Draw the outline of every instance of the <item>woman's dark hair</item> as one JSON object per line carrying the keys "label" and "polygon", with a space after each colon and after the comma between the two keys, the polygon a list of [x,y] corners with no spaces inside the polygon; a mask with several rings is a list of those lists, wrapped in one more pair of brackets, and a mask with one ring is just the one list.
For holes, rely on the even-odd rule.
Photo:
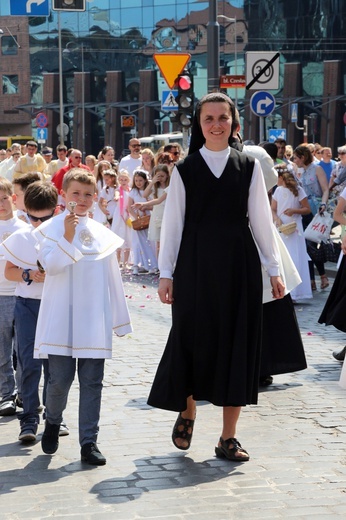
{"label": "woman's dark hair", "polygon": [[309,148],[305,145],[299,145],[299,146],[295,148],[293,153],[299,158],[302,158],[304,163],[306,166],[312,163],[313,161],[313,155]]}

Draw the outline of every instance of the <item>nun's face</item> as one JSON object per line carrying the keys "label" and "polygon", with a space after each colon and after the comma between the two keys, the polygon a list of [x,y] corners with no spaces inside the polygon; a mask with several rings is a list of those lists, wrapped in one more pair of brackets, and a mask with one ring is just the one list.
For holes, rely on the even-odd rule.
{"label": "nun's face", "polygon": [[232,125],[232,117],[230,108],[227,102],[207,102],[202,105],[200,115],[200,124],[205,141],[205,146],[212,151],[218,151],[227,148],[228,144],[228,140],[231,133]]}

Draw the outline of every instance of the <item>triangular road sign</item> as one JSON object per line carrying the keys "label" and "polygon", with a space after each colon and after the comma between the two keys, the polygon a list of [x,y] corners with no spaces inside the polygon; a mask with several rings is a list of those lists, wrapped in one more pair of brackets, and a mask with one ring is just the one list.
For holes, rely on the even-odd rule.
{"label": "triangular road sign", "polygon": [[154,54],[153,57],[155,61],[161,72],[161,73],[170,89],[174,88],[174,84],[177,77],[184,69],[186,65],[190,59],[191,55],[187,53],[165,53],[163,54]]}

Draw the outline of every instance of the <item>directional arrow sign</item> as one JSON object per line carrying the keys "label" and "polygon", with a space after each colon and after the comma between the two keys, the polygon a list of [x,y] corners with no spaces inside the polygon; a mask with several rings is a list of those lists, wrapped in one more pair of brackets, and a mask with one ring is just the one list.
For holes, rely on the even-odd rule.
{"label": "directional arrow sign", "polygon": [[165,53],[163,54],[154,54],[153,57],[155,61],[161,72],[161,73],[170,89],[174,88],[174,84],[177,77],[184,69],[190,59],[191,55],[190,54],[176,53]]}
{"label": "directional arrow sign", "polygon": [[26,16],[24,15],[31,16],[49,16],[49,0],[10,0],[10,14],[13,15]]}
{"label": "directional arrow sign", "polygon": [[270,93],[265,91],[258,91],[251,96],[250,103],[250,108],[252,112],[256,115],[261,117],[265,117],[271,114],[275,108],[275,100],[274,96]]}

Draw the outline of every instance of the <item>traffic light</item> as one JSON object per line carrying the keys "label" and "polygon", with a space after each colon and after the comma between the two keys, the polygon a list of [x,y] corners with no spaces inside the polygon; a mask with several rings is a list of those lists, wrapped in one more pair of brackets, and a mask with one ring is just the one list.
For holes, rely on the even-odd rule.
{"label": "traffic light", "polygon": [[85,11],[86,9],[86,0],[52,0],[52,9],[58,11]]}
{"label": "traffic light", "polygon": [[193,79],[193,75],[189,71],[185,70],[177,77],[176,84],[178,91],[178,95],[176,99],[178,106],[178,112],[175,118],[175,122],[176,122],[183,128],[190,128],[192,124],[192,120],[194,108],[194,100]]}

